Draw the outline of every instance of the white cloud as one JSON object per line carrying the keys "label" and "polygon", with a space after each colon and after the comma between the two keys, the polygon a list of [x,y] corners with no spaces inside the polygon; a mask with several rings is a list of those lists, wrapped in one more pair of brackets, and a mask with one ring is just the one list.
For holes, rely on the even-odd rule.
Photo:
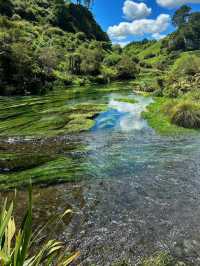
{"label": "white cloud", "polygon": [[168,27],[170,23],[170,16],[166,14],[161,14],[155,19],[143,19],[135,20],[132,22],[122,22],[118,25],[110,26],[108,29],[108,34],[112,40],[117,38],[117,39],[125,37],[132,35],[141,36],[145,34],[149,34],[153,35],[155,34],[159,34],[165,31]]}
{"label": "white cloud", "polygon": [[152,37],[157,40],[158,40],[162,39],[166,37],[166,35],[158,33],[154,33],[153,35],[152,33]]}
{"label": "white cloud", "polygon": [[159,5],[165,7],[175,7],[180,6],[185,4],[194,3],[200,3],[200,0],[156,0]]}
{"label": "white cloud", "polygon": [[141,19],[146,17],[150,15],[152,10],[150,7],[149,9],[145,3],[137,3],[133,1],[129,0],[124,1],[123,12],[125,16],[128,20]]}

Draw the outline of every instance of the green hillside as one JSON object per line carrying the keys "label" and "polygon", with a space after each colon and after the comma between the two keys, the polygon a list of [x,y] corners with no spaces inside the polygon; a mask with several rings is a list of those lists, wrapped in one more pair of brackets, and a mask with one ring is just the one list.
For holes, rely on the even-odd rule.
{"label": "green hillside", "polygon": [[[97,49],[103,54],[102,50],[108,50],[111,46],[107,35],[95,21],[91,12],[85,6],[66,3],[62,0],[52,0],[28,1],[15,0],[11,1],[0,1],[0,95],[25,94],[34,94],[43,93],[54,86],[56,81],[63,81],[66,85],[75,79],[70,76],[73,73],[83,75],[81,68],[77,70],[76,65],[81,63],[81,59],[78,53],[77,49],[82,49],[81,54],[89,53],[91,58],[86,59],[94,62],[94,66],[91,72],[98,72],[98,66],[100,58],[95,61]],[[87,61],[82,63],[87,66]],[[75,73],[76,71],[81,73]]]}
{"label": "green hillside", "polygon": [[140,68],[140,72],[135,83],[137,90],[150,93],[154,96],[155,102],[149,107],[149,111],[144,115],[151,125],[161,133],[176,133],[180,131],[173,125],[186,128],[200,128],[200,29],[200,12],[191,12],[190,8],[186,6],[182,6],[175,13],[172,19],[173,24],[177,27],[177,30],[162,40],[156,41],[147,41],[131,43],[124,48],[124,52],[129,55],[137,55]]}
{"label": "green hillside", "polygon": [[7,4],[1,4],[1,6],[6,5],[8,8],[0,9],[0,13],[7,16],[13,20],[25,20],[38,25],[47,25],[59,28],[66,32],[73,32],[71,33],[84,32],[88,39],[95,39],[99,41],[107,41],[109,40],[107,35],[96,22],[92,14],[88,9],[88,8],[82,5],[76,5],[72,3],[67,3],[62,0],[49,0],[51,1],[43,0],[32,0],[28,1],[18,0],[7,1]]}

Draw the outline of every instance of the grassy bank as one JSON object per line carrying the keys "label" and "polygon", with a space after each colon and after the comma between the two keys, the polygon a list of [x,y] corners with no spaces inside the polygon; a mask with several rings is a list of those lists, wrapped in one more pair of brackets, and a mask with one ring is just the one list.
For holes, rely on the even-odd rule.
{"label": "grassy bank", "polygon": [[150,126],[158,133],[164,135],[173,135],[193,133],[197,132],[193,129],[188,129],[181,127],[175,125],[171,123],[170,118],[164,111],[164,106],[170,103],[171,103],[172,99],[155,97],[153,103],[148,106],[147,111],[143,113],[143,117],[147,120]]}

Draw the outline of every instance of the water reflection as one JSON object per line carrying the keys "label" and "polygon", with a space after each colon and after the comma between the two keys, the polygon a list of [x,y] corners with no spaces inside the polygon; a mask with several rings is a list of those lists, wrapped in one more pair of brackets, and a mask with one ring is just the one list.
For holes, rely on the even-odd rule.
{"label": "water reflection", "polygon": [[92,131],[96,131],[104,129],[110,129],[110,128],[114,129],[119,129],[122,131],[126,131],[141,130],[144,128],[148,128],[146,121],[141,118],[142,113],[149,104],[153,101],[150,97],[148,98],[135,96],[136,102],[135,104],[120,101],[120,97],[118,101],[116,94],[112,94],[108,103],[108,107],[109,107],[108,111],[102,113],[97,116],[95,120],[96,122],[95,126],[92,129]]}

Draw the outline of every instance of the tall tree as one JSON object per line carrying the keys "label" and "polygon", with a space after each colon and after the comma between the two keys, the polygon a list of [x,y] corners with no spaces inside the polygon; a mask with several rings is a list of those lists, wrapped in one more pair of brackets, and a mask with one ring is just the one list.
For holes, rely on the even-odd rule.
{"label": "tall tree", "polygon": [[82,4],[88,8],[90,8],[94,1],[95,0],[76,0],[77,4],[80,5]]}
{"label": "tall tree", "polygon": [[189,6],[185,5],[184,5],[178,9],[175,13],[172,19],[172,21],[173,25],[179,28],[185,24],[186,23],[187,23],[190,13],[191,9]]}

